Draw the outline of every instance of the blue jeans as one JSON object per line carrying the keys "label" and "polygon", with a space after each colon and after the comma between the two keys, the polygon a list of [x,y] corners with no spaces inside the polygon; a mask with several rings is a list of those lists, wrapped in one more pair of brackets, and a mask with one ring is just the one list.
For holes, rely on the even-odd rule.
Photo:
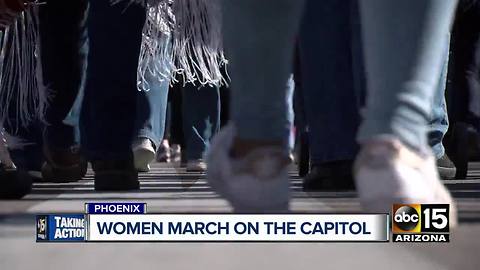
{"label": "blue jeans", "polygon": [[207,86],[198,87],[188,82],[182,89],[182,102],[183,128],[185,143],[186,159],[191,160],[202,159],[209,146],[211,138],[217,133],[220,126],[220,95],[219,88],[215,86]]}
{"label": "blue jeans", "polygon": [[[145,75],[150,87],[149,91],[138,91],[136,95],[137,97],[137,107],[135,129],[137,133],[136,138],[146,138],[152,141],[157,148],[164,136],[167,109],[169,85],[170,81],[166,79],[162,80],[155,79],[153,75],[147,71]],[[83,101],[84,92],[82,87],[81,89],[71,111],[70,112],[64,122],[71,126],[78,127],[82,101]],[[79,130],[76,133],[76,141],[79,142]]]}
{"label": "blue jeans", "polygon": [[50,91],[50,98],[45,117],[47,122],[44,129],[44,141],[48,146],[58,148],[67,148],[77,143],[76,132],[78,135],[78,121],[65,121],[76,99],[84,85],[87,64],[88,48],[87,21],[88,0],[75,0],[66,5],[60,0],[52,0],[46,5],[41,7],[39,12],[41,45],[42,67],[44,83]]}
{"label": "blue jeans", "polygon": [[157,148],[159,146],[164,136],[167,110],[169,86],[170,81],[166,80],[160,81],[152,77],[152,74],[147,74],[150,78],[147,77],[151,88],[149,91],[137,91],[137,110],[136,123],[137,137],[150,139]]}
{"label": "blue jeans", "polygon": [[91,0],[90,5],[88,25],[89,49],[87,76],[80,120],[81,141],[82,149],[90,160],[103,160],[107,159],[124,160],[132,158],[131,145],[138,132],[135,128],[138,92],[137,89],[137,70],[142,34],[142,29],[145,21],[146,11],[142,4],[121,3],[112,6],[109,0]]}
{"label": "blue jeans", "polygon": [[360,2],[366,59],[367,77],[369,94],[365,116],[365,120],[360,130],[358,137],[362,142],[377,135],[390,134],[395,136],[408,146],[421,151],[427,146],[427,136],[428,124],[431,120],[432,102],[444,62],[444,55],[446,48],[445,38],[448,34],[450,25],[456,6],[456,1],[441,1],[429,0],[421,1],[411,0],[399,1],[374,0]]}
{"label": "blue jeans", "polygon": [[358,150],[358,145],[354,139],[361,120],[359,112],[363,104],[365,85],[363,76],[364,72],[361,56],[361,41],[359,35],[359,18],[357,0],[325,0],[321,1],[307,0],[300,29],[299,50],[301,81],[306,117],[309,128],[309,142],[311,163],[315,165],[333,161],[346,160],[353,160]]}
{"label": "blue jeans", "polygon": [[291,73],[292,59],[291,55],[293,51],[299,17],[301,13],[303,1],[292,0],[271,1],[243,0],[241,1],[223,1],[222,6],[224,14],[224,37],[231,78],[231,121],[236,125],[239,138],[250,140],[267,141],[281,141],[287,150],[290,132],[290,122],[288,118],[287,89],[286,85]]}
{"label": "blue jeans", "polygon": [[444,137],[447,132],[449,127],[449,123],[446,102],[445,94],[447,78],[449,55],[449,37],[446,42],[446,49],[444,53],[443,60],[443,68],[441,74],[433,100],[433,105],[432,109],[429,133],[428,134],[429,144],[432,148],[434,154],[437,159],[441,158],[445,154],[445,150],[444,146],[442,142]]}
{"label": "blue jeans", "polygon": [[[362,63],[360,30],[358,26],[360,21],[357,1],[316,1],[308,0],[303,19],[300,32],[300,61],[302,65],[302,82],[309,125],[311,163],[318,164],[333,161],[354,159],[358,150],[358,146],[355,141],[355,135],[361,120],[360,112],[365,94],[365,71]],[[444,136],[448,129],[448,122],[445,99],[445,89],[448,64],[448,45],[444,54],[443,68],[434,97],[429,132],[429,143],[437,158],[443,157],[445,151],[442,142]]]}
{"label": "blue jeans", "polygon": [[[427,146],[427,125],[429,121],[434,91],[440,74],[442,61],[441,56],[445,49],[442,41],[448,32],[456,1],[416,0],[395,1],[391,0],[362,0],[360,4],[368,86],[368,99],[364,122],[360,129],[358,139],[362,142],[380,135],[391,135],[398,138],[407,145],[422,152]],[[288,128],[285,84],[290,73],[293,44],[302,8],[302,1],[294,0],[260,1],[250,0],[224,1],[225,42],[231,63],[230,72],[232,79],[232,120],[238,128],[238,137],[242,139],[259,140],[280,140],[286,143],[288,136]]]}
{"label": "blue jeans", "polygon": [[[135,126],[137,101],[136,73],[141,40],[141,34],[146,14],[145,8],[140,4],[121,3],[112,6],[109,0],[76,0],[66,5],[61,1],[51,0],[41,14],[42,60],[45,84],[53,90],[52,99],[46,115],[47,124],[44,137],[45,141],[49,146],[60,147],[68,147],[75,143],[75,126],[78,122],[78,112],[81,102],[80,124],[80,138],[82,149],[89,160],[110,159],[131,159],[131,144],[136,134]],[[84,94],[79,90],[84,87]]]}

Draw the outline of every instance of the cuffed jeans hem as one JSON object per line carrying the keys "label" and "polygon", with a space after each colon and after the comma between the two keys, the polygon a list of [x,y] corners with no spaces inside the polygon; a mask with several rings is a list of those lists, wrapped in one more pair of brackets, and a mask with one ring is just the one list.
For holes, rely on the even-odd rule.
{"label": "cuffed jeans hem", "polygon": [[442,143],[440,143],[433,146],[432,147],[433,154],[435,155],[436,159],[438,159],[442,158],[445,154],[445,149]]}
{"label": "cuffed jeans hem", "polygon": [[145,138],[150,140],[154,144],[154,148],[157,149],[161,142],[162,141],[158,138],[160,137],[156,135],[152,132],[144,130],[140,130],[138,133],[137,138]]}
{"label": "cuffed jeans hem", "polygon": [[430,148],[427,142],[427,126],[418,124],[418,125],[409,124],[404,123],[400,124],[392,124],[391,125],[392,121],[387,121],[383,122],[379,121],[373,122],[366,122],[361,125],[357,138],[357,141],[362,144],[382,135],[390,135],[398,139],[408,147],[417,152],[424,153]]}

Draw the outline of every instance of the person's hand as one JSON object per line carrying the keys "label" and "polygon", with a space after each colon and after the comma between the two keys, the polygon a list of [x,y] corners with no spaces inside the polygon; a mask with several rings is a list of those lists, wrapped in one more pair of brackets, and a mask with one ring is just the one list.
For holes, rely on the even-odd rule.
{"label": "person's hand", "polygon": [[0,28],[3,28],[8,27],[25,8],[25,4],[23,0],[0,0]]}

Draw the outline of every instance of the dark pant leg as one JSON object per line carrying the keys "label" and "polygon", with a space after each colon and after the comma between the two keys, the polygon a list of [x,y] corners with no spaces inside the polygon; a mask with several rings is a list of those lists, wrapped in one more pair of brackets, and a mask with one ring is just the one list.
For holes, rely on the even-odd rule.
{"label": "dark pant leg", "polygon": [[[230,94],[231,90],[229,85],[222,85],[219,90],[220,96],[220,108],[221,106],[220,115],[220,126],[222,127],[226,125],[227,125],[230,120]],[[228,78],[226,67],[224,66],[222,69],[223,77]]]}
{"label": "dark pant leg", "polygon": [[210,140],[216,133],[220,126],[220,97],[219,88],[215,86],[210,86],[206,85],[201,87],[188,83],[183,88],[183,127],[185,139],[186,155],[187,160],[201,159],[207,150],[209,145]]}
{"label": "dark pant leg", "polygon": [[75,142],[75,128],[63,122],[70,111],[72,107],[80,89],[83,85],[87,61],[88,48],[86,18],[88,6],[88,0],[70,0],[67,5],[63,0],[49,0],[47,5],[41,8],[39,13],[40,25],[41,49],[43,76],[44,83],[49,90],[49,105],[46,111],[46,125],[44,135],[44,139],[47,145],[57,148],[66,148],[72,146]]}
{"label": "dark pant leg", "polygon": [[476,129],[480,131],[480,5],[479,1],[468,1],[460,1],[456,16],[451,38],[451,52],[449,71],[449,81],[448,88],[449,104],[448,113],[452,124],[459,122],[466,122],[473,125]]}
{"label": "dark pant leg", "polygon": [[311,0],[307,2],[300,33],[300,56],[302,88],[304,99],[304,108],[309,128],[311,160],[314,165],[339,160],[352,160],[356,155],[358,148],[355,137],[361,119],[359,112],[361,100],[359,94],[364,91],[358,87],[363,88],[362,77],[362,68],[357,66],[361,61],[353,58],[360,56],[358,47],[360,42],[353,33],[357,23],[358,17],[353,17],[356,13],[352,1],[343,1],[331,0],[319,1]]}
{"label": "dark pant leg", "polygon": [[145,21],[146,9],[140,4],[131,4],[122,2],[112,6],[109,0],[91,0],[90,4],[89,17],[89,36],[90,50],[88,59],[89,63],[81,115],[81,142],[87,156],[91,160],[121,160],[130,159],[132,155],[131,144],[136,132],[135,128],[137,93],[136,81],[138,61],[141,42],[142,27]]}
{"label": "dark pant leg", "polygon": [[230,105],[229,107],[230,101],[230,90],[227,86],[222,86],[220,89],[220,99],[221,105],[220,120],[220,124],[222,127],[228,124],[229,120],[230,120],[229,111]]}
{"label": "dark pant leg", "polygon": [[170,106],[170,144],[177,144],[182,146],[183,149],[185,143],[184,132],[183,128],[182,101],[183,97],[182,96],[182,83],[177,82],[171,86],[171,88],[169,92]]}

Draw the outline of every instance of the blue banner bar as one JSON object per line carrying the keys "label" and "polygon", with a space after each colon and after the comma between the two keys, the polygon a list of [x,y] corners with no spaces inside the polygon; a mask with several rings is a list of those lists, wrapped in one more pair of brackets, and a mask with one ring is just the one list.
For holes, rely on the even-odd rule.
{"label": "blue banner bar", "polygon": [[37,242],[53,242],[57,241],[62,242],[81,241],[85,241],[85,214],[56,214],[54,215],[38,215],[36,219],[36,238]]}
{"label": "blue banner bar", "polygon": [[146,214],[146,203],[86,203],[86,213],[89,214]]}

